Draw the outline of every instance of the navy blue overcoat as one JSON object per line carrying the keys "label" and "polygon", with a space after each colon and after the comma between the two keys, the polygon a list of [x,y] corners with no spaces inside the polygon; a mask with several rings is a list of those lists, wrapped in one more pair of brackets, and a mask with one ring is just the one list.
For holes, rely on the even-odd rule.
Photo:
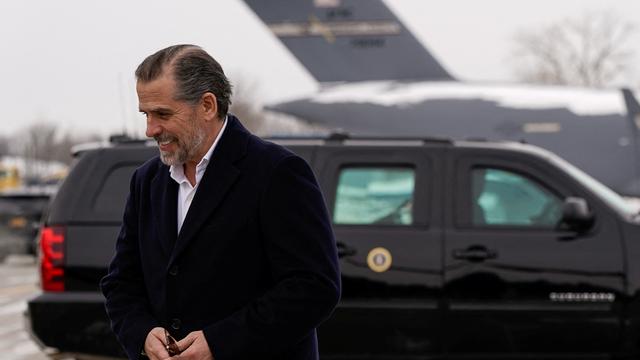
{"label": "navy blue overcoat", "polygon": [[318,359],[316,327],[330,315],[340,296],[340,280],[335,241],[323,197],[311,169],[304,160],[280,146],[263,140],[249,133],[234,116],[229,115],[227,126],[212,156],[184,222],[181,232],[177,234],[177,183],[170,178],[169,168],[156,157],[143,164],[133,175],[115,255],[101,284],[113,329],[131,360],[139,358],[147,335],[153,327],[163,326],[179,339],[196,330],[202,330],[216,360],[239,359]]}

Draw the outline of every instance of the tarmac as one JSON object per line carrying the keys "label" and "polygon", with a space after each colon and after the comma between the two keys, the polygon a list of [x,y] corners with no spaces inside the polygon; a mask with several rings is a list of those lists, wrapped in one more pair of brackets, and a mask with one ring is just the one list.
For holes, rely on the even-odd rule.
{"label": "tarmac", "polygon": [[43,350],[39,348],[26,331],[24,314],[27,308],[27,301],[39,293],[38,283],[39,279],[35,256],[27,255],[7,255],[0,264],[0,357],[4,360],[45,360],[50,359]]}

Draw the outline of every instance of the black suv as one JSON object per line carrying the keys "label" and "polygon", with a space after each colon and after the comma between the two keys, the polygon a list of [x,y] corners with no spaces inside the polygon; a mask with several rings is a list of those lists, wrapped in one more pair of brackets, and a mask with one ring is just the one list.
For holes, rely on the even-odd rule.
{"label": "black suv", "polygon": [[[517,358],[638,358],[640,354],[640,224],[638,218],[618,195],[554,154],[526,144],[426,139],[368,139],[339,136],[322,139],[273,139],[308,160],[322,186],[333,221],[341,259],[343,297],[332,318],[319,328],[320,354],[328,359]],[[136,167],[157,153],[156,147],[141,143],[127,143],[88,148],[78,153],[76,163],[54,200],[41,233],[42,294],[28,303],[28,315],[33,334],[45,345],[64,352],[124,356],[109,328],[98,284],[113,254],[130,176]]]}

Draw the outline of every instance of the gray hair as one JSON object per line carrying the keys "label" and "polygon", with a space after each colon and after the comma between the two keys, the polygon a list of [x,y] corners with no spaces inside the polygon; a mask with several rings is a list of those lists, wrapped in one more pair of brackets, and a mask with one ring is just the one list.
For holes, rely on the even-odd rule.
{"label": "gray hair", "polygon": [[221,120],[225,117],[231,104],[232,87],[219,63],[205,51],[196,45],[182,44],[168,47],[148,56],[138,67],[135,72],[136,79],[141,82],[153,81],[162,75],[166,69],[171,69],[176,83],[176,92],[173,97],[177,100],[185,101],[193,105],[197,104],[204,93],[209,92],[213,93],[217,99],[218,116]]}

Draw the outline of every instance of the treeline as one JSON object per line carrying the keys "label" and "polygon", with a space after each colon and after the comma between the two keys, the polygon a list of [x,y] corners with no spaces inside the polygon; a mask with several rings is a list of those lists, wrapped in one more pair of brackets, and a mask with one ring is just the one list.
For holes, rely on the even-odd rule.
{"label": "treeline", "polygon": [[0,156],[11,156],[22,157],[28,160],[51,161],[55,161],[70,165],[71,159],[71,148],[75,145],[80,143],[103,140],[104,137],[94,134],[85,134],[81,135],[64,132],[59,125],[51,122],[46,122],[42,121],[28,126],[12,135],[0,135]]}

